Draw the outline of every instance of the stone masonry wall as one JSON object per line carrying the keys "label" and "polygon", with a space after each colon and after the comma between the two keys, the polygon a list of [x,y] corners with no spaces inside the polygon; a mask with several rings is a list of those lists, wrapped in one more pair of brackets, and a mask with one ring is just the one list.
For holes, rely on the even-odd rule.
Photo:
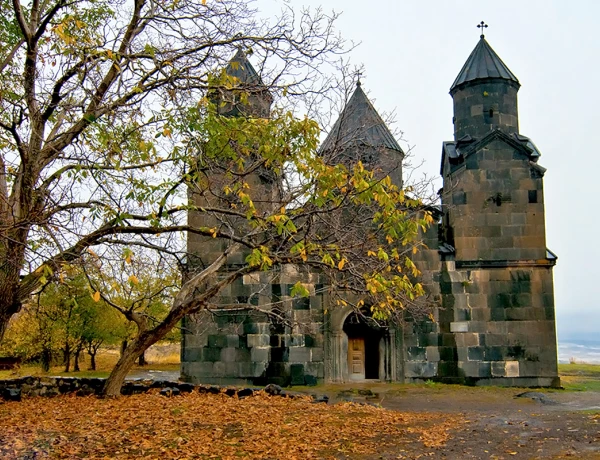
{"label": "stone masonry wall", "polygon": [[[323,286],[319,274],[302,271],[294,266],[285,266],[280,273],[265,272],[245,276],[226,288],[219,299],[219,304],[224,307],[211,313],[205,312],[185,320],[182,353],[182,378],[193,383],[248,384],[262,385],[269,383],[284,385],[310,385],[324,380]],[[309,297],[291,297],[291,291],[295,283],[301,280],[310,293]],[[274,310],[285,321],[281,321],[251,307]]]}

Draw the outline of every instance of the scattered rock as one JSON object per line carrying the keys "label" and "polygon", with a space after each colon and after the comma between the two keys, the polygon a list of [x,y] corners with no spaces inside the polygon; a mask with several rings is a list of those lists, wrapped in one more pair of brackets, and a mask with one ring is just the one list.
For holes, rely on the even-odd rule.
{"label": "scattered rock", "polygon": [[232,397],[237,394],[237,390],[234,388],[228,388],[224,389],[223,393],[228,396]]}
{"label": "scattered rock", "polygon": [[237,395],[240,398],[251,396],[255,393],[255,390],[251,388],[243,388],[245,389],[238,390]]}
{"label": "scattered rock", "polygon": [[545,393],[528,391],[526,392],[515,395],[515,398],[528,398],[539,403],[546,405],[555,405],[559,403],[549,398]]}
{"label": "scattered rock", "polygon": [[359,389],[358,392],[359,395],[364,396],[370,397],[374,397],[377,395],[374,393],[369,389]]}
{"label": "scattered rock", "polygon": [[77,390],[76,395],[79,396],[90,396],[95,394],[95,390],[86,384],[83,384],[81,388]]}
{"label": "scattered rock", "polygon": [[329,397],[326,395],[312,395],[313,399],[312,403],[321,403],[328,404],[329,400]]}
{"label": "scattered rock", "polygon": [[21,389],[19,388],[5,388],[2,395],[4,400],[7,401],[21,401]]}
{"label": "scattered rock", "polygon": [[141,384],[127,384],[123,386],[121,390],[121,394],[126,395],[130,395],[146,393],[150,388],[151,387]]}
{"label": "scattered rock", "polygon": [[264,391],[268,394],[273,396],[276,395],[280,395],[284,392],[281,386],[274,384],[268,384],[264,389]]}
{"label": "scattered rock", "polygon": [[175,387],[166,387],[168,388],[164,388],[160,391],[160,395],[168,397],[177,396],[181,394],[179,388]]}
{"label": "scattered rock", "polygon": [[177,388],[181,391],[179,392],[187,393],[191,393],[194,389],[194,385],[189,383],[179,383],[177,386]]}
{"label": "scattered rock", "polygon": [[199,393],[204,394],[218,394],[221,392],[221,388],[217,386],[211,385],[198,385],[197,389]]}

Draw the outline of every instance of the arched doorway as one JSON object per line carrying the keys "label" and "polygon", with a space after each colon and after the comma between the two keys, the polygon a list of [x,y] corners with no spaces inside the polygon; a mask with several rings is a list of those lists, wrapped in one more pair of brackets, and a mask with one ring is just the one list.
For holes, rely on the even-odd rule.
{"label": "arched doorway", "polygon": [[351,380],[359,380],[372,379],[377,380],[382,379],[383,365],[382,357],[384,353],[382,340],[384,336],[384,329],[378,326],[373,320],[360,314],[353,312],[345,320],[343,326],[343,330],[348,339],[348,349],[347,353],[348,363],[348,378]]}

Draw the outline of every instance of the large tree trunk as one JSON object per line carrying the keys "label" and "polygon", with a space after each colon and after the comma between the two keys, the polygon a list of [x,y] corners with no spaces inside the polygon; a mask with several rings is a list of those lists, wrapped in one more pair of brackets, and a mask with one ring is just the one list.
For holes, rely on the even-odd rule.
{"label": "large tree trunk", "polygon": [[107,379],[102,392],[103,396],[108,397],[116,397],[120,395],[122,385],[128,373],[141,354],[151,345],[162,338],[166,333],[159,337],[155,334],[148,333],[146,332],[135,338],[123,351],[117,363]]}
{"label": "large tree trunk", "polygon": [[[0,342],[1,344],[10,320],[12,316],[20,311],[21,307],[21,303],[17,301],[15,283],[12,283],[4,277],[0,277]],[[3,264],[7,264],[5,260]],[[0,261],[2,261],[1,257]]]}

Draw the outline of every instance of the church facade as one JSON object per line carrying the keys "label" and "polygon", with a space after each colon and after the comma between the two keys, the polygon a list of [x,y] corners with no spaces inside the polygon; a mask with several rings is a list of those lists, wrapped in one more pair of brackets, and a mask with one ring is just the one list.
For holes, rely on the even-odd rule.
{"label": "church facade", "polygon": [[[201,313],[185,319],[183,324],[181,378],[195,383],[309,385],[318,383],[369,380],[397,382],[433,381],[486,385],[559,387],[552,271],[557,257],[546,247],[543,184],[544,168],[538,164],[540,154],[533,142],[519,133],[517,104],[518,80],[482,36],[450,88],[454,106],[454,140],[442,143],[440,174],[443,178],[437,222],[422,237],[427,247],[415,256],[423,284],[436,307],[430,320],[407,320],[383,327],[364,322],[350,307],[333,306],[323,275],[299,266],[283,266],[274,278],[272,273],[256,273],[239,279],[221,293],[222,298],[255,306],[281,304],[290,323],[279,323],[270,316],[250,308]],[[320,149],[343,145],[350,137],[361,140],[346,149],[386,167],[394,183],[402,185],[401,163],[404,153],[359,85]],[[216,242],[190,235],[187,251],[208,258],[222,250]],[[258,76],[241,51],[232,60],[231,72],[242,80],[260,81]],[[291,297],[292,286],[299,281],[309,287],[310,297]],[[263,116],[272,100],[265,96],[256,102]],[[190,224],[198,224],[199,217],[190,211]]]}

